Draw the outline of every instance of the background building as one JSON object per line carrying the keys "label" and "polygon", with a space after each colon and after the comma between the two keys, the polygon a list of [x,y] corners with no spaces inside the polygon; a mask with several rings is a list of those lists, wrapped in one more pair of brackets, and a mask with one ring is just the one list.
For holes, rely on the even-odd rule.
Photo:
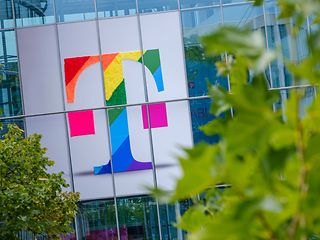
{"label": "background building", "polygon": [[[309,53],[304,41],[312,30],[311,19],[307,19],[296,39],[291,36],[292,20],[277,20],[278,11],[273,1],[268,1],[260,8],[241,0],[0,0],[0,102],[2,111],[1,120],[5,124],[15,122],[25,129],[26,134],[43,133],[43,145],[48,148],[48,156],[57,162],[52,171],[63,171],[72,191],[79,191],[81,195],[80,209],[75,225],[75,233],[78,239],[183,239],[184,233],[175,229],[172,223],[191,204],[189,200],[172,205],[161,205],[149,196],[145,186],[159,186],[170,191],[174,186],[174,179],[180,175],[175,156],[182,154],[181,147],[189,147],[201,141],[214,142],[218,139],[204,136],[197,128],[214,118],[209,114],[210,102],[206,88],[207,82],[229,89],[228,78],[217,77],[214,62],[220,59],[205,56],[199,37],[209,33],[222,24],[248,27],[264,34],[267,48],[280,47],[283,57],[273,62],[266,71],[269,87],[281,94],[281,101],[273,105],[278,109],[286,99],[292,87],[292,77],[284,66],[284,58],[300,61]],[[308,86],[299,86],[307,90],[303,104],[307,104],[316,94],[315,89]]]}

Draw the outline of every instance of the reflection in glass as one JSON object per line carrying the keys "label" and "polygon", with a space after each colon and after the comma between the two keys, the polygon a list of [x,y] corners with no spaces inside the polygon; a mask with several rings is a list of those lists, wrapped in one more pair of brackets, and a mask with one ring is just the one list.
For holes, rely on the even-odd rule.
{"label": "reflection in glass", "polygon": [[219,85],[227,89],[228,87],[227,79],[222,77],[217,77],[217,71],[215,65],[216,61],[220,60],[220,58],[209,57],[205,55],[204,50],[200,42],[200,38],[214,30],[220,23],[220,8],[211,8],[192,11],[186,11],[182,12],[182,18],[184,41],[185,53],[187,72],[189,92],[189,96],[198,96],[207,94],[207,83],[208,81],[215,85]]}
{"label": "reflection in glass", "polygon": [[95,19],[96,15],[95,11],[94,2],[93,0],[55,0],[57,16],[58,21],[61,22],[81,21],[86,20]]}
{"label": "reflection in glass", "polygon": [[[117,199],[117,204],[120,239],[128,239],[137,240],[148,239],[156,240],[160,239],[159,234],[158,216],[157,213],[155,200],[149,196],[135,196],[133,197],[125,197]],[[114,240],[118,239],[117,234],[117,229],[114,203],[113,199],[108,199],[106,200],[98,200],[79,203],[79,208],[76,223],[78,238],[76,239],[89,240],[93,240],[97,239],[104,240]],[[190,199],[189,199],[173,204],[160,204],[159,209],[162,235],[162,239],[167,240],[180,240],[184,239],[186,233],[181,230],[174,227],[174,225],[177,221],[178,216],[183,215],[193,203]],[[62,238],[64,240],[75,240],[74,234],[71,234]]]}
{"label": "reflection in glass", "polygon": [[126,239],[159,239],[159,230],[156,203],[152,197],[146,196],[141,197],[137,197],[121,198],[117,199],[117,204],[120,230],[121,238]]}
{"label": "reflection in glass", "polygon": [[215,64],[216,62],[222,60],[218,57],[210,57],[205,55],[203,47],[198,44],[196,45],[185,45],[185,53],[187,73],[188,83],[189,96],[200,96],[207,95],[208,89],[207,91],[207,86],[208,82],[214,85],[218,85],[228,90],[228,82],[227,78],[223,77],[217,77],[217,70]]}
{"label": "reflection in glass", "polygon": [[182,239],[178,237],[179,231],[181,235],[181,231],[174,227],[174,223],[177,221],[175,212],[176,210],[176,205],[171,205],[163,204],[159,206],[159,210],[161,226],[162,238],[165,239]]}
{"label": "reflection in glass", "polygon": [[182,13],[183,35],[184,33],[185,44],[188,43],[188,44],[193,43],[199,43],[199,37],[203,36],[210,33],[211,32],[221,23],[220,8],[210,8],[206,9],[189,11],[183,11]]}
{"label": "reflection in glass", "polygon": [[4,117],[18,115],[22,115],[22,107],[21,102],[20,87],[18,69],[18,63],[16,47],[15,31],[0,31],[0,83],[1,81],[0,90],[0,108],[2,112],[0,116]]}
{"label": "reflection in glass", "polygon": [[310,27],[309,31],[312,32],[318,31],[320,27],[320,24],[316,21],[315,20],[315,16],[310,16],[309,15],[308,20]]}
{"label": "reflection in glass", "polygon": [[0,3],[0,29],[9,28],[14,26],[13,21],[12,3],[11,0],[1,0]]}
{"label": "reflection in glass", "polygon": [[254,7],[251,3],[249,4],[234,5],[228,6],[224,6],[223,9],[224,20],[224,24],[230,24],[235,25],[240,27],[245,26],[247,26],[254,30],[261,28],[264,24],[264,20],[263,11],[261,7]]}
{"label": "reflection in glass", "polygon": [[112,17],[118,16],[135,15],[136,13],[136,0],[97,0],[97,6],[98,14],[99,18]]}
{"label": "reflection in glass", "polygon": [[218,5],[220,4],[220,0],[180,0],[181,8],[181,9],[190,8],[200,7],[209,6]]}
{"label": "reflection in glass", "polygon": [[[284,110],[285,108],[285,104],[288,98],[289,98],[292,91],[298,91],[302,92],[302,97],[300,100],[300,114],[302,117],[305,113],[305,110],[310,106],[314,99],[316,94],[316,89],[313,87],[305,87],[307,88],[302,87],[297,90],[296,89],[290,90],[282,90],[278,91],[279,96],[280,95],[279,99],[274,105],[275,110],[282,109]],[[282,113],[285,114],[285,112]]]}
{"label": "reflection in glass", "polygon": [[178,9],[178,4],[177,0],[151,0],[153,1],[147,0],[139,0],[139,12],[142,13],[160,12],[163,11],[174,10]]}
{"label": "reflection in glass", "polygon": [[301,62],[304,59],[309,55],[309,49],[307,45],[308,29],[307,22],[305,22],[300,28],[300,30],[296,37],[294,38],[296,50],[296,60],[297,62]]}
{"label": "reflection in glass", "polygon": [[54,23],[55,21],[53,6],[53,1],[51,0],[14,0],[16,23],[18,27],[36,25],[46,24],[50,23]]}
{"label": "reflection in glass", "polygon": [[13,124],[17,125],[20,129],[24,129],[24,119],[20,118],[15,118],[17,119],[13,119],[1,120],[0,122],[0,126],[1,124],[2,128],[0,128],[0,137],[1,139],[5,136],[2,136],[7,133],[9,129],[8,130],[8,125]]}
{"label": "reflection in glass", "polygon": [[[292,28],[295,23],[290,19],[278,19],[279,9],[276,7],[274,2],[267,2],[265,5],[266,13],[267,41],[270,49],[281,48],[282,57],[278,59],[271,63],[271,69],[272,87],[279,87],[288,86],[294,84],[292,76],[288,71],[284,64],[284,60],[288,59],[292,60],[296,62],[300,62],[309,55],[309,51],[306,42],[308,31],[307,23],[304,23],[296,37],[292,37]],[[269,79],[271,77],[267,74]]]}
{"label": "reflection in glass", "polygon": [[191,112],[192,126],[194,143],[196,144],[202,141],[204,141],[210,143],[215,143],[219,140],[218,136],[207,136],[198,128],[206,124],[215,118],[214,116],[210,114],[211,99],[202,99],[200,100],[191,100],[190,103],[190,110]]}
{"label": "reflection in glass", "polygon": [[99,239],[106,239],[104,240],[113,239],[117,239],[117,230],[115,210],[114,201],[112,200],[98,200],[100,201],[85,202],[79,203],[79,207],[77,216],[76,220],[77,227],[78,239],[88,240]]}
{"label": "reflection in glass", "polygon": [[[253,3],[247,3],[249,4],[231,5],[223,6],[223,8],[224,24],[229,25],[233,25],[237,27],[245,27],[250,29],[253,31],[259,31],[263,33],[264,35],[264,18],[263,11],[262,7],[255,7],[251,4]],[[231,88],[232,90],[232,85]]]}

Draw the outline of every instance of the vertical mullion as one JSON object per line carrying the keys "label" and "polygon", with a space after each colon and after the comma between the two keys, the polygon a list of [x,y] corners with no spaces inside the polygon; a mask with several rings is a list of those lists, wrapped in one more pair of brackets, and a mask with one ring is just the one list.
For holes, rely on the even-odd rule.
{"label": "vertical mullion", "polygon": [[[58,17],[56,9],[56,0],[53,0],[52,5],[53,3],[53,12],[55,20],[54,24],[56,40],[58,49],[59,66],[60,78],[60,84],[63,101],[63,111],[66,112],[64,89],[63,84],[64,86],[63,77],[63,70],[61,66],[61,49],[59,36],[58,25]],[[71,188],[74,193],[75,191],[74,176],[73,172],[72,159],[71,152],[70,137],[69,139],[70,134],[68,126],[67,117],[67,113],[64,113],[64,121],[65,125],[66,133],[67,134],[66,139],[68,147],[68,152],[69,162],[70,172]],[[75,215],[74,221],[75,225],[75,229],[76,239],[79,239],[78,228],[78,221],[76,216]]]}
{"label": "vertical mullion", "polygon": [[[143,52],[144,48],[143,46],[142,33],[141,21],[139,9],[139,5],[138,0],[136,0],[137,18],[138,24],[139,40],[141,55],[142,62],[141,66],[142,70],[144,87],[145,99],[146,103],[150,102],[149,101],[148,97],[148,93],[146,77]],[[148,131],[150,147],[151,157],[152,162],[153,166],[152,170],[153,174],[153,179],[155,188],[157,188],[158,187],[157,182],[157,177],[155,159],[153,147],[153,139],[150,121],[149,105],[147,103],[146,111],[147,113]],[[160,213],[159,202],[156,198],[157,219],[158,221],[159,239],[162,240],[162,235],[161,224]]]}

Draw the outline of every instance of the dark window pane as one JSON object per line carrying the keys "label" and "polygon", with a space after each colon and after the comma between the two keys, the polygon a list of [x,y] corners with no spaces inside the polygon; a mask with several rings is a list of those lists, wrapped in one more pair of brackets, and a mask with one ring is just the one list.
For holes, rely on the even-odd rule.
{"label": "dark window pane", "polygon": [[11,0],[1,0],[0,3],[0,29],[6,28],[10,28],[14,26],[13,21],[12,5]]}
{"label": "dark window pane", "polygon": [[77,21],[95,19],[96,17],[95,9],[93,0],[55,0],[56,6],[56,10],[58,17],[58,21],[60,22],[64,22]]}
{"label": "dark window pane", "polygon": [[199,127],[204,125],[214,119],[214,116],[210,114],[211,99],[203,99],[199,100],[191,100],[190,103],[190,107],[192,122],[193,137],[194,141],[195,144],[200,142],[203,141],[210,143],[214,143],[218,142],[219,138],[220,137],[216,136],[211,137],[207,136],[201,131],[200,131]]}
{"label": "dark window pane", "polygon": [[114,201],[112,200],[97,200],[99,201],[84,202],[80,203],[78,212],[77,217],[77,227],[78,239],[106,239],[104,240],[111,239],[117,239],[117,231],[115,210]]}
{"label": "dark window pane", "polygon": [[1,116],[5,117],[9,116],[20,115],[22,114],[22,109],[20,89],[20,84],[18,70],[18,63],[16,47],[15,31],[0,31],[0,80],[1,84],[0,89],[0,108],[2,112]]}
{"label": "dark window pane", "polygon": [[220,61],[220,58],[209,57],[204,54],[204,49],[199,45],[185,45],[185,53],[187,72],[188,84],[189,96],[200,96],[207,95],[208,89],[207,91],[207,86],[208,82],[214,85],[218,85],[228,89],[228,82],[227,78],[223,77],[217,77],[217,70],[214,62]]}
{"label": "dark window pane", "polygon": [[24,119],[20,118],[16,118],[18,119],[11,119],[5,120],[1,120],[0,123],[2,127],[1,129],[0,127],[0,137],[1,139],[5,136],[3,135],[8,132],[8,125],[13,124],[17,125],[20,129],[24,129]]}
{"label": "dark window pane", "polygon": [[109,17],[120,16],[131,15],[135,15],[136,13],[136,1],[134,0],[97,0],[97,3],[98,15],[100,18]]}
{"label": "dark window pane", "polygon": [[121,238],[128,239],[159,239],[159,230],[156,203],[152,197],[146,196],[141,197],[137,197],[121,198],[117,199],[117,203],[119,222]]}
{"label": "dark window pane", "polygon": [[55,21],[53,6],[53,0],[14,0],[16,23],[18,27],[36,25],[46,24],[50,23],[54,23]]}
{"label": "dark window pane", "polygon": [[177,0],[139,0],[139,12],[141,13],[158,12],[162,11],[175,10],[178,8],[178,4]]}
{"label": "dark window pane", "polygon": [[163,204],[159,206],[160,214],[161,229],[162,235],[162,239],[169,239],[167,240],[176,239],[181,239],[177,237],[180,231],[181,232],[180,234],[181,236],[182,231],[174,227],[174,223],[177,221],[176,218],[176,205],[171,205]]}

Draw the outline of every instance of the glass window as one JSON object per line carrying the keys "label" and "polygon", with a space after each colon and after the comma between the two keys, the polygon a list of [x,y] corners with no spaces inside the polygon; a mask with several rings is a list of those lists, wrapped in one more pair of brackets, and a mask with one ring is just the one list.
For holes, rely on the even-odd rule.
{"label": "glass window", "polygon": [[77,216],[76,221],[77,226],[78,239],[88,240],[93,239],[117,239],[117,230],[115,209],[114,200],[103,200],[87,202],[83,202],[79,203],[79,207]]}
{"label": "glass window", "polygon": [[208,91],[207,88],[208,80],[212,84],[216,85],[220,85],[226,89],[228,89],[228,82],[227,78],[223,77],[217,77],[217,70],[215,64],[216,62],[222,59],[218,57],[210,57],[205,55],[204,50],[202,46],[197,44],[198,45],[185,45],[185,53],[187,73],[188,83],[189,96],[193,97],[194,96],[201,96],[206,95]]}
{"label": "glass window", "polygon": [[210,33],[211,32],[221,23],[220,8],[207,8],[209,9],[193,10],[183,11],[182,14],[182,20],[184,36],[185,43],[199,43],[199,39],[200,37]]}
{"label": "glass window", "polygon": [[245,3],[248,1],[244,0],[222,0],[222,4],[226,4],[241,3]]}
{"label": "glass window", "polygon": [[192,122],[192,126],[194,143],[196,144],[202,141],[208,142],[210,143],[214,143],[218,142],[219,138],[218,136],[208,137],[198,128],[206,124],[215,118],[214,116],[210,114],[211,99],[202,99],[200,100],[191,100],[190,103],[190,107]]}
{"label": "glass window", "polygon": [[307,22],[305,22],[300,28],[300,30],[297,35],[294,39],[294,45],[296,49],[295,51],[297,51],[292,55],[296,55],[296,60],[297,62],[301,62],[304,59],[309,55],[309,49],[307,44],[308,30]]}
{"label": "glass window", "polygon": [[[264,20],[263,9],[260,7],[255,7],[250,3],[246,4],[235,4],[231,5],[223,6],[224,24],[229,25],[233,25],[237,27],[247,27],[253,31],[258,31],[263,32],[264,26]],[[232,85],[231,88],[232,90]]]}
{"label": "glass window", "polygon": [[[303,94],[301,99],[300,100],[300,114],[302,117],[305,113],[305,109],[306,110],[308,106],[310,106],[312,102],[313,102],[316,95],[316,89],[313,87],[303,87],[299,89],[300,92],[301,90]],[[274,104],[274,108],[277,109],[281,109],[281,107],[284,111],[285,107],[284,104],[285,104],[290,95],[292,91],[296,91],[296,89],[292,89],[294,90],[282,90],[278,91],[279,95],[280,95],[279,100],[275,103]]]}
{"label": "glass window", "polygon": [[236,5],[224,6],[223,8],[224,20],[224,24],[230,24],[238,26],[247,26],[251,28],[253,30],[259,29],[264,26],[264,22],[263,11],[261,7],[253,7],[251,3],[247,4]]}
{"label": "glass window", "polygon": [[12,4],[11,0],[1,0],[0,3],[0,29],[9,28],[14,27],[13,20]]}
{"label": "glass window", "polygon": [[16,40],[14,31],[0,31],[0,83],[1,81],[0,90],[0,108],[2,112],[1,116],[5,117],[9,116],[20,115],[22,114],[22,110],[20,90],[20,85],[18,69],[18,63],[16,47]]}
{"label": "glass window", "polygon": [[93,0],[55,0],[56,8],[56,12],[58,16],[58,21],[61,22],[66,22],[77,21],[95,19],[96,17],[95,9]]}
{"label": "glass window", "polygon": [[142,13],[159,12],[163,11],[174,10],[178,9],[178,4],[177,0],[139,0],[139,12]]}
{"label": "glass window", "polygon": [[171,205],[163,204],[159,206],[159,210],[160,218],[161,225],[162,239],[169,239],[167,240],[176,239],[180,239],[182,238],[178,238],[179,233],[181,235],[181,230],[174,227],[174,223],[177,221],[175,211],[176,213],[176,205]]}
{"label": "glass window", "polygon": [[117,204],[119,223],[121,239],[159,239],[159,227],[158,222],[157,207],[156,203],[152,197],[146,196],[136,197],[121,198],[117,199]]}
{"label": "glass window", "polygon": [[222,77],[217,77],[217,71],[215,65],[216,61],[220,60],[220,58],[209,57],[205,55],[203,47],[200,43],[200,38],[214,30],[220,23],[220,8],[211,8],[207,9],[190,11],[186,11],[182,12],[182,18],[184,42],[185,54],[188,80],[189,96],[198,96],[207,94],[207,80],[213,84],[222,86],[226,88],[228,87],[227,79]]}
{"label": "glass window", "polygon": [[0,138],[2,139],[4,136],[3,135],[8,132],[8,126],[9,124],[13,124],[17,125],[20,129],[24,129],[24,119],[22,118],[17,118],[13,119],[1,120],[0,123],[2,126],[2,128],[0,128]]}
{"label": "glass window", "polygon": [[180,0],[181,8],[181,9],[188,8],[204,7],[205,6],[219,5],[220,4],[220,0]]}
{"label": "glass window", "polygon": [[320,26],[320,24],[316,22],[315,21],[315,16],[310,16],[309,15],[308,20],[310,27],[309,31],[314,32],[319,30]]}
{"label": "glass window", "polygon": [[98,14],[99,18],[111,17],[122,16],[131,15],[135,15],[137,11],[136,10],[136,0],[97,0],[97,6]]}
{"label": "glass window", "polygon": [[284,64],[283,59],[289,59],[297,61],[300,61],[304,58],[309,54],[305,41],[307,36],[307,27],[305,23],[298,35],[295,39],[291,36],[293,21],[290,19],[278,19],[279,10],[273,1],[265,2],[266,16],[266,25],[267,29],[266,33],[268,45],[270,49],[281,48],[282,58],[279,58],[271,63],[271,83],[272,83],[271,87],[279,87],[288,86],[293,84],[293,80],[292,76],[288,71]]}
{"label": "glass window", "polygon": [[45,24],[54,23],[55,21],[53,6],[53,0],[28,0],[24,1],[18,0],[14,0],[16,23],[18,27]]}
{"label": "glass window", "polygon": [[[120,239],[140,239],[159,240],[159,229],[157,207],[155,200],[149,196],[137,196],[133,197],[125,197],[117,199],[117,204]],[[117,239],[117,229],[115,217],[115,208],[113,199],[109,199],[105,200],[98,200],[79,203],[79,207],[76,224],[78,234],[77,239],[89,240],[94,239]],[[186,232],[176,228],[174,225],[177,221],[177,216],[184,214],[187,209],[192,205],[192,201],[189,199],[173,204],[163,204],[159,206],[159,214],[161,225],[162,239],[166,240],[185,239]],[[64,240],[74,240],[75,238],[74,233],[61,238]]]}

